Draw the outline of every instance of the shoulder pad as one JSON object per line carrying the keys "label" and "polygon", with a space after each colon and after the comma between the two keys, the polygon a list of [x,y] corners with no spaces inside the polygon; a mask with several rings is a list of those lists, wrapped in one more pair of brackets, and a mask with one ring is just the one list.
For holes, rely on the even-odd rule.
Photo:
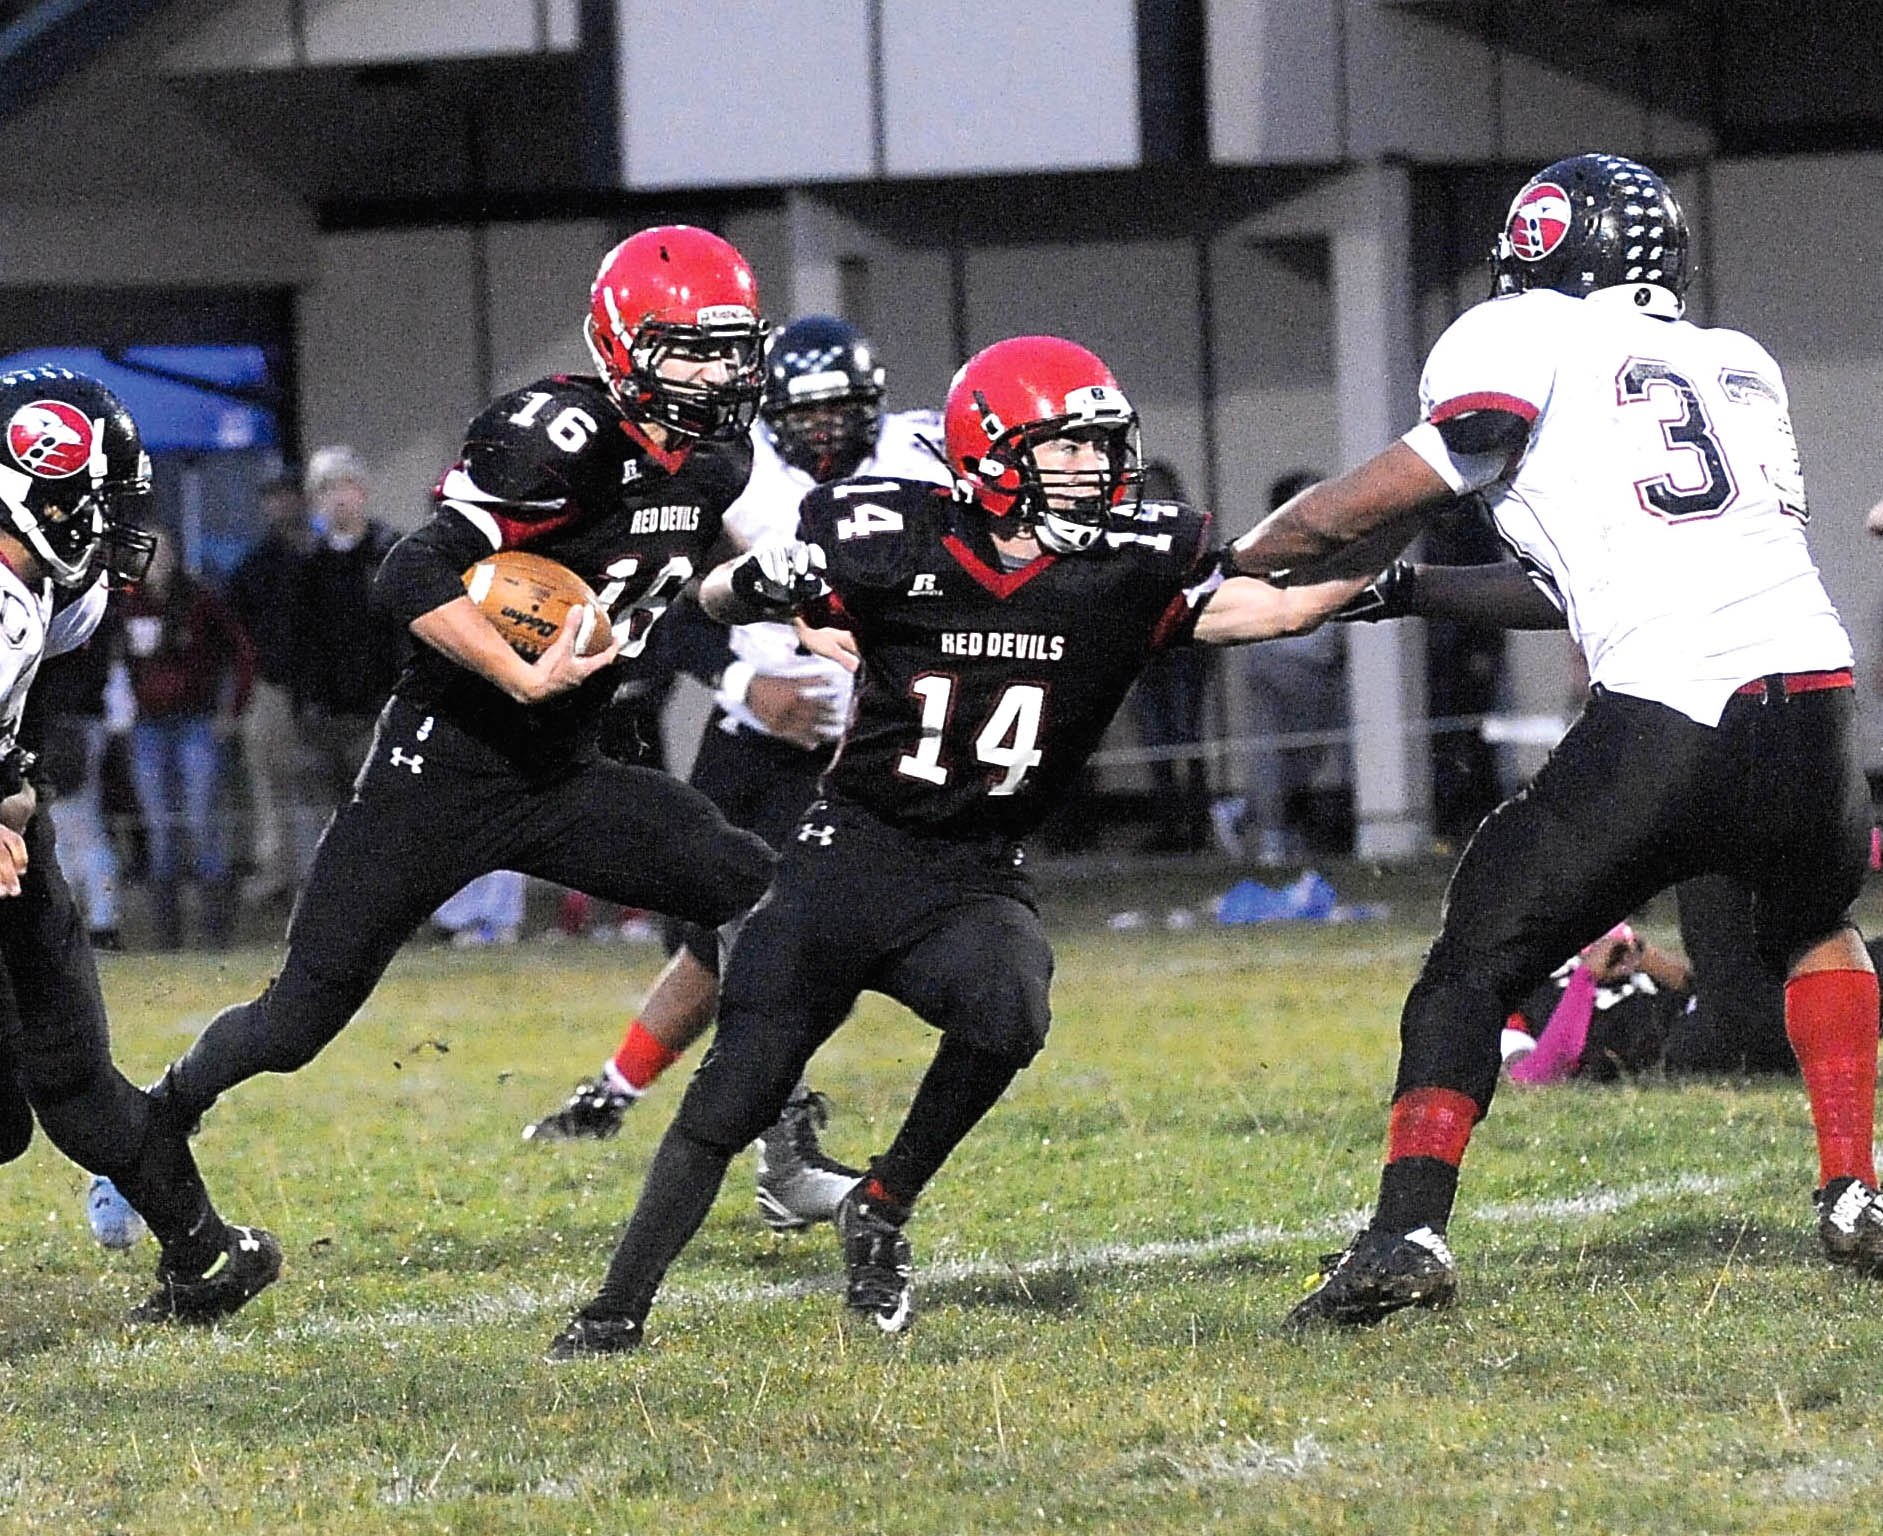
{"label": "shoulder pad", "polygon": [[938,511],[948,503],[947,493],[934,484],[885,477],[855,479],[814,487],[799,506],[800,537],[824,549],[832,569],[865,575],[894,569],[910,544],[929,537]]}
{"label": "shoulder pad", "polygon": [[1207,538],[1212,519],[1209,514],[1184,503],[1172,501],[1146,501],[1139,504],[1135,516],[1117,517],[1115,526],[1106,534],[1106,541],[1115,550],[1128,550],[1169,557],[1182,566],[1193,560]]}
{"label": "shoulder pad", "polygon": [[617,430],[620,414],[597,381],[569,376],[552,376],[498,398],[473,420],[468,430],[460,467],[487,499],[557,513],[572,503],[584,511],[602,507],[618,488],[626,438]]}

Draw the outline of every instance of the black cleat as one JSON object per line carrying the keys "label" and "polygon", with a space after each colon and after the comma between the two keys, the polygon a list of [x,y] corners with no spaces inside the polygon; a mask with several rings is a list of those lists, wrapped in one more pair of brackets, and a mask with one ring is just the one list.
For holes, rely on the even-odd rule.
{"label": "black cleat", "polygon": [[777,1122],[758,1138],[755,1199],[762,1219],[775,1232],[799,1231],[819,1222],[834,1220],[839,1203],[862,1176],[861,1172],[824,1155],[817,1134],[829,1122],[828,1102],[824,1095],[806,1090],[790,1099]]}
{"label": "black cleat", "polygon": [[553,1363],[638,1350],[644,1340],[644,1326],[640,1320],[625,1316],[596,1318],[578,1312],[550,1343],[546,1358]]}
{"label": "black cleat", "polygon": [[846,1274],[845,1306],[869,1317],[884,1334],[897,1335],[913,1327],[912,1248],[900,1225],[888,1219],[878,1203],[865,1197],[860,1188],[853,1188],[839,1203],[834,1220],[842,1242]]}
{"label": "black cleat", "polygon": [[633,1096],[619,1092],[600,1079],[584,1079],[579,1083],[562,1109],[524,1128],[521,1136],[526,1140],[561,1141],[580,1139],[610,1139],[619,1133],[625,1113],[634,1103]]}
{"label": "black cleat", "polygon": [[1828,1261],[1874,1277],[1883,1277],[1883,1195],[1863,1181],[1849,1176],[1833,1180],[1814,1195],[1820,1239]]}
{"label": "black cleat", "polygon": [[1361,1231],[1341,1253],[1322,1256],[1320,1285],[1290,1312],[1283,1327],[1301,1334],[1325,1326],[1360,1326],[1374,1324],[1393,1312],[1411,1306],[1442,1308],[1454,1303],[1458,1286],[1455,1264],[1443,1237],[1426,1226],[1401,1235],[1372,1229]]}
{"label": "black cleat", "polygon": [[156,1290],[126,1316],[133,1323],[172,1321],[188,1323],[212,1323],[235,1313],[280,1276],[283,1251],[274,1235],[260,1228],[230,1225],[230,1243],[202,1276],[190,1277],[173,1273],[159,1257]]}

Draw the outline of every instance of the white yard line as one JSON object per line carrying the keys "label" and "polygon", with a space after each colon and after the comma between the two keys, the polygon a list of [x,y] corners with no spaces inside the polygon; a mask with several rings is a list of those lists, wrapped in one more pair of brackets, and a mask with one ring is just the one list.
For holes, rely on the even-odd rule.
{"label": "white yard line", "polygon": [[[1298,1228],[1264,1223],[1201,1239],[1099,1244],[1017,1262],[991,1255],[918,1262],[918,1284],[1153,1268],[1344,1239],[1366,1218],[1364,1211],[1347,1210]],[[367,1314],[306,1317],[267,1330],[267,1337],[280,1342],[357,1338],[395,1338],[417,1331],[480,1324],[510,1324],[561,1314],[587,1296],[601,1271],[605,1255],[596,1253],[593,1275],[578,1280],[565,1276],[541,1288],[515,1285],[493,1292],[467,1294],[441,1303],[401,1306]],[[1714,1197],[1744,1189],[1771,1175],[1772,1169],[1754,1166],[1732,1176],[1687,1175],[1589,1191],[1575,1196],[1480,1206],[1462,1213],[1467,1225],[1572,1225],[1602,1219],[1639,1204],[1691,1196]],[[673,1285],[662,1291],[662,1310],[692,1305],[759,1304],[835,1292],[841,1284],[835,1272],[786,1282],[715,1282]],[[149,1333],[123,1340],[101,1339],[87,1347],[91,1359],[102,1366],[165,1346],[169,1334]],[[247,1337],[238,1324],[212,1336],[224,1347],[238,1347]]]}

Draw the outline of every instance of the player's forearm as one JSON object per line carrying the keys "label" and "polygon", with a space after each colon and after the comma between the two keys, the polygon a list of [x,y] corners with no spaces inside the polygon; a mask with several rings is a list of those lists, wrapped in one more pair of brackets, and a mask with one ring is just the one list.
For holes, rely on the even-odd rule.
{"label": "player's forearm", "polygon": [[717,566],[702,579],[698,595],[699,605],[708,616],[721,623],[731,626],[768,621],[788,621],[792,616],[791,610],[771,607],[735,590],[732,573],[744,557]]}
{"label": "player's forearm", "polygon": [[1307,488],[1234,544],[1234,565],[1243,574],[1258,575],[1314,565],[1371,536],[1410,538],[1423,516],[1455,499],[1452,491],[1429,465],[1401,441],[1343,475]]}
{"label": "player's forearm", "polygon": [[1540,591],[1521,565],[1513,560],[1478,566],[1437,566],[1415,565],[1408,612],[1415,616],[1519,630],[1566,629],[1566,615]]}
{"label": "player's forearm", "polygon": [[1283,588],[1255,578],[1231,578],[1218,587],[1197,619],[1195,639],[1200,644],[1227,645],[1257,642],[1311,631],[1365,587],[1368,577],[1357,577]]}
{"label": "player's forearm", "polygon": [[493,552],[489,541],[459,515],[446,511],[398,541],[381,564],[372,583],[371,602],[375,612],[396,623],[408,626],[463,594],[463,572]]}
{"label": "player's forearm", "polygon": [[510,697],[522,703],[535,703],[542,697],[534,670],[502,637],[468,596],[460,596],[413,619],[408,627],[417,639],[500,688]]}

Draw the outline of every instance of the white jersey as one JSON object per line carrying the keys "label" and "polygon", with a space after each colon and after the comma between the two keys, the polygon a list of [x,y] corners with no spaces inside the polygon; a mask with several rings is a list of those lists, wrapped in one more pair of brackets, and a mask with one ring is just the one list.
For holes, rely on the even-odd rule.
{"label": "white jersey", "polygon": [[81,596],[54,614],[54,590],[51,582],[42,582],[35,592],[8,567],[0,563],[0,752],[14,747],[27,696],[43,660],[82,646],[96,629],[104,613],[107,589],[102,577]]}
{"label": "white jersey", "polygon": [[[769,734],[744,703],[753,676],[818,680],[829,693],[834,724],[829,738],[834,741],[848,715],[853,676],[839,665],[803,651],[791,624],[765,622],[734,626],[729,635],[736,662],[725,671],[715,697],[729,724]],[[800,501],[817,482],[782,459],[762,421],[752,427],[753,469],[745,490],[724,514],[723,527],[745,549],[796,537]],[[858,466],[852,478],[885,477],[951,483],[943,461],[922,444],[926,441],[943,448],[943,425],[938,412],[910,411],[885,416],[876,450]]]}
{"label": "white jersey", "polygon": [[[1501,536],[1558,597],[1594,684],[1664,704],[1713,727],[1737,686],[1767,674],[1848,668],[1854,653],[1805,545],[1806,504],[1781,371],[1763,347],[1740,332],[1651,317],[1631,306],[1632,286],[1578,298],[1543,289],[1491,300],[1459,316],[1434,346],[1421,379],[1422,424],[1404,439],[1457,491],[1481,491]],[[1510,411],[1532,424],[1527,445],[1514,459],[1457,456],[1446,450],[1436,424],[1481,408]]]}

